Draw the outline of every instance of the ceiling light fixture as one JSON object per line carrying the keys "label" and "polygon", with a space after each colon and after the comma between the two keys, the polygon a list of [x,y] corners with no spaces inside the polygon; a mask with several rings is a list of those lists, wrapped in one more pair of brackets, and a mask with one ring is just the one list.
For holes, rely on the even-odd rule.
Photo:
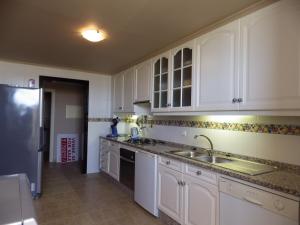
{"label": "ceiling light fixture", "polygon": [[105,39],[105,35],[104,32],[103,32],[99,30],[93,29],[88,29],[90,30],[85,30],[81,32],[82,37],[89,41],[93,42],[97,42],[101,41]]}

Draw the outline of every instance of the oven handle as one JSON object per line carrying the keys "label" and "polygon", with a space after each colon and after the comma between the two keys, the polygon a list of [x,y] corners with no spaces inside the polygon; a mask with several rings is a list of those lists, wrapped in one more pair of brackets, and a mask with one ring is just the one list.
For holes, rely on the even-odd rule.
{"label": "oven handle", "polygon": [[120,159],[127,162],[134,164],[135,162],[135,161],[128,159],[124,157],[120,156]]}

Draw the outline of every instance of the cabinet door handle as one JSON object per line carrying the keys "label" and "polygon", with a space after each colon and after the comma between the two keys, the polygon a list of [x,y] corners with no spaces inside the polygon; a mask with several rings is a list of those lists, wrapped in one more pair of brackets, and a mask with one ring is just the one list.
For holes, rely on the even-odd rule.
{"label": "cabinet door handle", "polygon": [[169,161],[170,160],[166,161],[166,165],[170,165],[172,163]]}
{"label": "cabinet door handle", "polygon": [[182,185],[181,181],[178,180],[178,185],[181,186]]}
{"label": "cabinet door handle", "polygon": [[183,180],[182,182],[182,186],[185,186],[186,184]]}
{"label": "cabinet door handle", "polygon": [[199,176],[203,173],[201,171],[197,171],[196,174],[197,175]]}
{"label": "cabinet door handle", "polygon": [[166,105],[169,107],[172,105],[169,103]]}
{"label": "cabinet door handle", "polygon": [[243,98],[238,98],[238,102],[240,103],[243,102]]}
{"label": "cabinet door handle", "polygon": [[238,102],[238,99],[237,98],[233,98],[232,101],[232,103],[234,103]]}

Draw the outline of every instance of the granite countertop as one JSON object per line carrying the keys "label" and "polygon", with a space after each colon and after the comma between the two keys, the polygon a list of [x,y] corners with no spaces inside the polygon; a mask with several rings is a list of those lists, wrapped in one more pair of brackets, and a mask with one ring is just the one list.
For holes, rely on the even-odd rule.
{"label": "granite countertop", "polygon": [[268,188],[284,193],[292,195],[300,198],[300,174],[299,167],[295,166],[294,170],[287,165],[286,169],[282,163],[280,168],[276,169],[275,171],[259,175],[249,175],[237,172],[227,169],[208,163],[198,161],[169,153],[171,151],[181,149],[189,149],[186,146],[169,142],[164,144],[159,143],[159,142],[154,145],[150,144],[145,145],[135,144],[125,142],[129,137],[120,137],[116,138],[100,137],[102,138],[140,149],[145,151],[164,156],[197,166],[201,167],[208,170],[245,181]]}

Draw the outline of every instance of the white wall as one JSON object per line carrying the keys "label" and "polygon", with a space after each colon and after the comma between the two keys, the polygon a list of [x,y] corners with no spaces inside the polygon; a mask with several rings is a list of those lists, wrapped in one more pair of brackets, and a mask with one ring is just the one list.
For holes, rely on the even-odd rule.
{"label": "white wall", "polygon": [[[167,126],[155,125],[151,128],[148,124],[147,128],[143,130],[145,137],[173,142],[177,143],[190,145],[200,147],[209,148],[209,144],[207,140],[200,137],[197,139],[193,138],[195,134],[203,134],[208,136],[212,141],[214,145],[214,149],[217,150],[231,153],[249,156],[265,159],[283,162],[298,165],[300,165],[300,153],[299,149],[300,143],[300,137],[295,135],[286,135],[272,134],[248,132],[244,132],[224,130],[213,129]],[[130,128],[135,124],[125,125],[122,121],[118,126],[119,133],[130,133]],[[259,120],[265,120],[262,116]],[[266,118],[270,121],[270,117]],[[182,135],[186,132],[186,136]]]}
{"label": "white wall", "polygon": [[[75,79],[88,80],[90,84],[89,91],[89,117],[110,117],[111,113],[111,77],[106,75],[95,74],[76,71],[41,66],[37,66],[0,61],[0,83],[5,84],[23,86],[27,86],[28,80],[31,79],[36,79],[36,87],[38,87],[39,75],[46,76],[68,78]],[[99,170],[98,156],[99,152],[99,135],[107,134],[107,123],[99,123],[89,122],[88,152],[87,169],[88,173],[98,172]]]}
{"label": "white wall", "polygon": [[[216,150],[255,157],[288,163],[293,164],[300,165],[300,153],[299,149],[300,143],[300,137],[295,135],[288,135],[268,134],[245,132],[222,130],[214,129],[192,128],[183,127],[163,126],[154,125],[153,128],[148,127],[145,131],[147,137],[179,143],[208,148],[209,145],[206,139],[200,137],[197,139],[193,138],[195,134],[204,134],[211,138],[212,141]],[[183,136],[184,131],[187,131],[187,136]]]}

